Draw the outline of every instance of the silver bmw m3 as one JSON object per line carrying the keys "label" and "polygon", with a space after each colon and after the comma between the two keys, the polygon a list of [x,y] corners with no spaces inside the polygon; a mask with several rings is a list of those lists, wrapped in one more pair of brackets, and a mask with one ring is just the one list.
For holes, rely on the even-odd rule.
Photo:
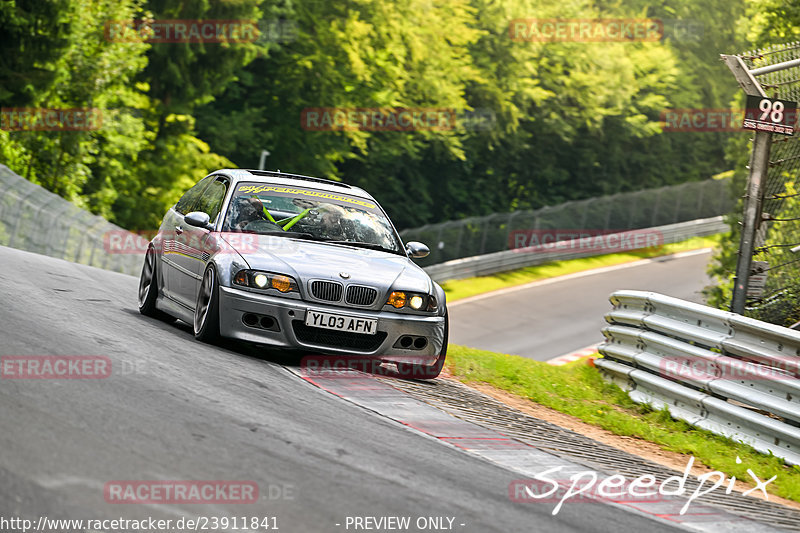
{"label": "silver bmw m3", "polygon": [[444,290],[410,259],[427,256],[428,248],[417,241],[404,244],[377,200],[360,188],[325,179],[266,171],[223,169],[211,174],[187,191],[165,215],[159,231],[149,244],[140,279],[138,301],[141,314],[171,321],[177,318],[193,325],[195,338],[210,343],[228,337],[265,346],[343,358],[356,357],[396,364],[400,375],[426,379],[436,378],[443,367],[447,349],[448,321]]}

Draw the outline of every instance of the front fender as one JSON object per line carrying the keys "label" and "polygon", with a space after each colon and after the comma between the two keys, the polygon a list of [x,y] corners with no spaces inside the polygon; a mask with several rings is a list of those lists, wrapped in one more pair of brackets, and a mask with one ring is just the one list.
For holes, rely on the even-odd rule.
{"label": "front fender", "polygon": [[438,316],[444,316],[446,313],[446,294],[443,288],[439,284],[434,281],[432,281],[435,296],[439,304],[439,308]]}

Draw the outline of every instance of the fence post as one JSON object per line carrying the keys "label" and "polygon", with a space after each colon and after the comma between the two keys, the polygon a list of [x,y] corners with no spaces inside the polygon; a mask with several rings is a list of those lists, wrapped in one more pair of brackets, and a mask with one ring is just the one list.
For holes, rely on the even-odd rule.
{"label": "fence post", "polygon": [[[738,314],[744,314],[755,239],[760,224],[763,187],[769,163],[769,156],[771,145],[771,133],[760,131],[756,131],[750,161],[750,172],[748,180],[744,213],[731,306],[731,311]],[[723,55],[723,59],[746,94],[767,97],[766,93],[739,56]]]}
{"label": "fence post", "polygon": [[15,243],[20,227],[23,216],[22,214],[28,198],[38,192],[35,187],[31,187],[29,191],[18,199],[18,203],[17,216],[15,222],[14,228],[11,233],[8,246],[10,247],[14,247]]}
{"label": "fence post", "polygon": [[511,248],[510,242],[510,238],[512,230],[512,224],[514,217],[518,212],[511,212],[508,216],[507,222],[506,243],[507,243],[509,248]]}
{"label": "fence post", "polygon": [[[681,201],[682,197],[679,190],[679,194],[676,195],[676,200],[675,209],[674,211],[672,223],[676,223],[680,221],[678,220],[679,216],[679,213],[681,205]],[[683,188],[687,188],[685,187],[680,187]]]}
{"label": "fence post", "polygon": [[489,225],[490,223],[490,216],[487,216],[484,223],[483,228],[483,234],[482,234],[480,250],[479,254],[484,254]]}
{"label": "fence post", "polygon": [[466,223],[464,220],[459,222],[459,230],[455,248],[456,250],[456,255],[452,258],[458,258],[462,256],[460,251],[462,243],[463,235]]}

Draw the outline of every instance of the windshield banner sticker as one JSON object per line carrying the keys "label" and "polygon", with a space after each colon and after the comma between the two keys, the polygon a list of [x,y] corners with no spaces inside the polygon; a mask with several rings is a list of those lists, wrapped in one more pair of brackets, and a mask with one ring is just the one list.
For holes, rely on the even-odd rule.
{"label": "windshield banner sticker", "polygon": [[292,194],[300,194],[306,196],[334,200],[362,206],[372,210],[377,206],[369,202],[327,192],[302,189],[278,186],[266,185],[241,185],[237,188],[237,192],[248,194],[256,194],[266,192],[272,192]]}

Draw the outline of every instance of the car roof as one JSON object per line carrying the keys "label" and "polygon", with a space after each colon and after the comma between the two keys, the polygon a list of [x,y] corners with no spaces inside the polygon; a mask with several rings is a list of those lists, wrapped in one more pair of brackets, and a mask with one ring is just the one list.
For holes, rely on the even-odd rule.
{"label": "car roof", "polygon": [[274,171],[242,169],[221,169],[211,174],[225,174],[237,181],[247,181],[284,184],[288,186],[305,187],[309,187],[320,190],[343,193],[368,199],[375,200],[369,193],[358,187],[328,179]]}

